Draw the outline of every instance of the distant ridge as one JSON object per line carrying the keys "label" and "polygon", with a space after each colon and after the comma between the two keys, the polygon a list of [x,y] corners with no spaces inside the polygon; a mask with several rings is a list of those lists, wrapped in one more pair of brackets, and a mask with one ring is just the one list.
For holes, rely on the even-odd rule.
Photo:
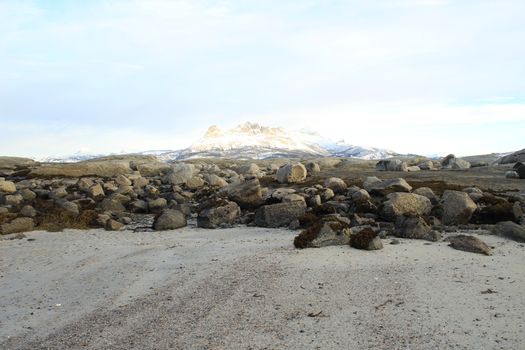
{"label": "distant ridge", "polygon": [[[178,150],[154,150],[138,152],[139,154],[156,156],[159,160],[168,161],[202,158],[260,159],[281,158],[328,157],[332,156],[372,160],[390,158],[404,155],[390,150],[370,147],[364,147],[347,144],[343,141],[334,141],[321,135],[317,132],[308,130],[290,131],[277,127],[269,127],[250,122],[245,122],[231,129],[222,130],[216,125],[210,126],[202,137],[186,149]],[[105,154],[94,155],[77,153],[69,157],[49,157],[39,160],[43,162],[77,162],[109,155]]]}

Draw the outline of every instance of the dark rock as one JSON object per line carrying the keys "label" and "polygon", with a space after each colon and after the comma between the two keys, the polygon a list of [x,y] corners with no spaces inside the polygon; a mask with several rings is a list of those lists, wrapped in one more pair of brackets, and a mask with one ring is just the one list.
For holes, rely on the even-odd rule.
{"label": "dark rock", "polygon": [[463,235],[455,235],[457,236],[452,236],[448,238],[451,247],[455,249],[470,252],[487,255],[492,255],[491,249],[481,240],[473,236]]}
{"label": "dark rock", "polygon": [[176,229],[183,227],[187,225],[186,219],[183,213],[179,211],[171,209],[165,209],[159,217],[155,221],[154,226],[155,230],[159,231]]}
{"label": "dark rock", "polygon": [[371,250],[375,250],[382,249],[383,247],[381,240],[377,235],[377,234],[373,229],[369,228],[365,228],[356,233],[352,233],[350,240],[350,246],[351,246],[357,249]]}
{"label": "dark rock", "polygon": [[394,232],[394,236],[401,237],[399,238],[419,239],[434,241],[439,240],[439,237],[425,221],[425,220],[419,217],[398,217],[395,226]]}
{"label": "dark rock", "polygon": [[241,212],[240,207],[234,202],[228,202],[216,207],[206,209],[200,212],[198,216],[198,222],[197,220],[198,227],[208,228],[213,229],[221,227],[230,227],[239,219]]}
{"label": "dark rock", "polygon": [[4,235],[23,232],[32,231],[34,228],[34,222],[32,218],[24,217],[20,217],[12,220],[11,222],[0,225],[0,234]]}
{"label": "dark rock", "polygon": [[262,206],[256,211],[255,218],[255,223],[257,226],[268,227],[286,227],[293,221],[300,218],[306,211],[306,206],[304,202],[293,202],[289,203],[280,203]]}
{"label": "dark rock", "polygon": [[350,241],[350,234],[351,232],[347,224],[334,219],[330,220],[323,219],[315,222],[294,238],[294,246],[299,249],[308,248],[317,248],[338,245],[348,245]]}
{"label": "dark rock", "polygon": [[510,221],[502,222],[495,225],[492,230],[493,234],[501,236],[520,242],[525,242],[525,227],[522,226]]}

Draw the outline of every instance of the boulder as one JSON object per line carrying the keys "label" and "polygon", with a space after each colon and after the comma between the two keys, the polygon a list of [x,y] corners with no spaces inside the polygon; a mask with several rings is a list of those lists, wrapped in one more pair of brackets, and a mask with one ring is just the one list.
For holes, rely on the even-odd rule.
{"label": "boulder", "polygon": [[329,246],[348,245],[350,241],[351,231],[347,223],[342,222],[335,219],[331,220],[325,219],[327,220],[320,220],[314,223],[309,227],[301,232],[294,240],[294,246],[299,249],[310,248],[317,248]]}
{"label": "boulder", "polygon": [[425,220],[419,217],[406,217],[402,216],[398,217],[395,224],[394,235],[401,238],[420,239],[432,241],[436,241],[440,239],[440,234],[432,230],[432,229],[425,221]]}
{"label": "boulder", "polygon": [[17,190],[15,183],[14,183],[10,181],[0,180],[0,192],[6,193],[8,194],[15,193]]}
{"label": "boulder", "polygon": [[256,211],[255,218],[255,223],[257,226],[268,227],[281,227],[290,225],[291,222],[300,218],[306,211],[306,203],[299,201],[295,202],[287,203],[279,203],[262,206]]}
{"label": "boulder", "polygon": [[350,246],[351,246],[357,249],[368,250],[378,250],[384,248],[381,240],[378,236],[376,232],[371,228],[364,228],[357,232],[352,234],[350,237]]}
{"label": "boulder", "polygon": [[26,188],[19,190],[19,194],[23,197],[23,200],[28,202],[33,201],[37,197],[36,193],[31,190],[27,188]]}
{"label": "boulder", "polygon": [[433,162],[429,160],[419,164],[418,166],[420,169],[421,170],[433,170],[435,169],[434,164]]}
{"label": "boulder", "polygon": [[417,194],[423,196],[427,198],[431,201],[432,204],[437,204],[439,200],[439,199],[435,194],[431,188],[427,187],[420,187],[413,191],[414,194]]}
{"label": "boulder", "polygon": [[395,221],[397,217],[401,216],[416,217],[429,215],[432,209],[432,204],[428,198],[417,194],[409,193],[392,193],[387,196],[388,200],[384,202],[382,214],[385,218],[391,221]]}
{"label": "boulder", "polygon": [[379,171],[401,171],[405,172],[409,170],[408,169],[407,163],[402,161],[398,159],[389,159],[385,160],[380,160],[376,165],[376,170]]}
{"label": "boulder", "polygon": [[235,202],[242,208],[252,208],[260,206],[263,203],[261,187],[258,178],[253,179],[241,182],[236,182],[229,185],[224,189],[227,194],[228,199]]}
{"label": "boulder", "polygon": [[468,161],[458,158],[454,157],[456,156],[452,154],[450,154],[441,161],[441,164],[444,169],[468,169],[472,166],[471,165]]}
{"label": "boulder", "polygon": [[495,225],[492,229],[492,233],[501,236],[520,242],[525,242],[525,227],[510,221],[502,222]]}
{"label": "boulder", "polygon": [[421,169],[417,166],[409,166],[407,169],[408,172],[414,172],[421,171]]}
{"label": "boulder", "polygon": [[142,189],[148,185],[149,184],[149,180],[143,177],[138,177],[134,179],[133,180],[133,188],[136,189]]}
{"label": "boulder", "polygon": [[187,225],[186,219],[183,213],[177,210],[169,209],[165,209],[162,213],[154,222],[154,229],[158,231],[170,230],[179,228],[183,227]]}
{"label": "boulder", "polygon": [[463,192],[447,190],[444,193],[441,199],[443,211],[442,221],[444,225],[450,225],[467,224],[470,220],[477,207],[468,194]]}
{"label": "boulder", "polygon": [[186,186],[190,189],[194,190],[204,186],[205,182],[204,181],[201,177],[197,176],[193,176],[193,177],[189,179],[186,183]]}
{"label": "boulder", "polygon": [[132,201],[129,206],[130,207],[130,211],[134,213],[147,213],[149,208],[148,204],[149,203],[143,200],[137,200],[139,199]]}
{"label": "boulder", "polygon": [[239,174],[257,176],[261,171],[258,165],[254,163],[250,163],[242,166],[239,169]]}
{"label": "boulder", "polygon": [[216,188],[223,188],[227,186],[228,184],[226,180],[222,178],[215,174],[205,174],[204,177],[209,186]]}
{"label": "boulder", "polygon": [[192,178],[196,172],[194,164],[178,163],[173,166],[171,170],[164,178],[164,182],[173,185],[186,184],[186,182]]}
{"label": "boulder", "polygon": [[497,162],[499,164],[510,164],[518,162],[524,162],[525,164],[525,149],[523,149],[513,153],[500,158]]}
{"label": "boulder", "polygon": [[239,219],[241,212],[240,207],[234,202],[226,202],[221,205],[203,210],[199,213],[197,223],[198,227],[208,228],[213,229],[221,227],[230,227]]}
{"label": "boulder", "polygon": [[365,190],[364,189],[360,189],[360,190],[353,192],[350,198],[351,198],[352,201],[356,203],[361,203],[370,201],[371,197],[369,193]]}
{"label": "boulder", "polygon": [[124,195],[115,193],[107,197],[100,203],[100,207],[102,211],[119,212],[125,211],[126,209],[124,205],[130,201],[130,198]]}
{"label": "boulder", "polygon": [[125,176],[123,175],[118,175],[115,180],[116,183],[121,186],[130,186],[132,185],[132,181]]}
{"label": "boulder", "polygon": [[341,179],[336,177],[332,177],[327,179],[324,181],[324,187],[328,188],[332,190],[337,194],[341,194],[345,192],[347,188],[347,186],[345,182]]}
{"label": "boulder", "polygon": [[167,207],[167,200],[164,198],[158,198],[154,199],[148,199],[148,207],[150,212],[155,213],[161,212],[161,211]]}
{"label": "boulder", "polygon": [[321,172],[320,167],[318,163],[310,161],[305,164],[305,168],[307,169],[307,173],[310,177],[311,176],[315,175]]}
{"label": "boulder", "polygon": [[333,197],[334,199],[335,194],[333,190],[329,188],[327,188],[320,191],[320,196],[323,202],[325,202],[331,200]]}
{"label": "boulder", "polygon": [[377,195],[385,196],[391,193],[398,192],[411,192],[412,188],[404,179],[400,178],[395,178],[393,179],[388,179],[383,181],[375,182],[368,182],[364,187],[370,194]]}
{"label": "boulder", "polygon": [[108,219],[105,223],[105,230],[108,231],[119,231],[123,229],[125,225],[113,219]]}
{"label": "boulder", "polygon": [[96,200],[99,200],[105,197],[105,193],[103,188],[100,183],[97,183],[88,188],[88,192],[90,197]]}
{"label": "boulder", "polygon": [[457,236],[452,236],[447,239],[450,243],[449,246],[455,249],[464,251],[487,255],[492,255],[491,249],[487,245],[486,243],[476,237],[467,235],[455,235]]}
{"label": "boulder", "polygon": [[20,211],[20,215],[26,217],[34,218],[37,214],[37,212],[32,206],[28,205],[25,205]]}
{"label": "boulder", "polygon": [[69,214],[74,216],[78,216],[80,212],[77,204],[66,200],[64,199],[59,199],[55,201],[56,206]]}
{"label": "boulder", "polygon": [[11,222],[0,225],[0,233],[3,235],[31,231],[34,229],[34,222],[32,218],[26,217],[20,217],[12,220]]}
{"label": "boulder", "polygon": [[513,171],[506,171],[505,173],[505,177],[509,179],[519,179],[520,177],[518,173],[516,171],[512,170]]}
{"label": "boulder", "polygon": [[15,206],[15,207],[20,205],[23,201],[23,197],[19,194],[12,194],[14,195],[9,195],[5,196],[5,200],[4,201],[6,205]]}
{"label": "boulder", "polygon": [[307,171],[305,167],[300,163],[295,163],[293,164],[288,164],[283,166],[278,170],[276,174],[276,178],[279,183],[299,183],[305,180],[307,175]]}
{"label": "boulder", "polygon": [[523,165],[519,166],[516,170],[516,174],[517,173],[520,179],[525,179],[525,165]]}

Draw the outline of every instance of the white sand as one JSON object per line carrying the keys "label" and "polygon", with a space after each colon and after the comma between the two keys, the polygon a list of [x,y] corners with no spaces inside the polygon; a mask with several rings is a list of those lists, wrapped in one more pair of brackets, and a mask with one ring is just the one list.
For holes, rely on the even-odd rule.
{"label": "white sand", "polygon": [[523,244],[492,236],[479,236],[496,249],[490,257],[454,250],[445,243],[403,240],[401,245],[389,245],[390,239],[384,240],[385,249],[373,252],[361,251],[347,247],[295,250],[292,245],[294,232],[243,227],[224,230],[203,230],[191,228],[161,233],[110,233],[102,231],[68,231],[60,233],[36,232],[26,235],[36,240],[0,241],[0,349],[7,349],[383,349],[525,349],[525,249]]}

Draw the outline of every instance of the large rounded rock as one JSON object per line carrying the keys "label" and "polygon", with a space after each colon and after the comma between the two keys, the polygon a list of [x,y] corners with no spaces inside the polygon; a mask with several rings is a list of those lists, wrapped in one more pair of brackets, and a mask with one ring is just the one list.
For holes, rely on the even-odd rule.
{"label": "large rounded rock", "polygon": [[229,199],[235,202],[242,208],[249,208],[258,207],[263,201],[262,196],[262,192],[260,184],[258,179],[256,178],[250,180],[242,182],[236,182],[231,184],[224,189],[226,192]]}
{"label": "large rounded rock", "polygon": [[199,213],[197,223],[199,228],[200,227],[213,229],[221,227],[230,227],[239,219],[241,211],[239,206],[234,202],[227,202],[222,205],[204,210]]}
{"label": "large rounded rock", "polygon": [[382,215],[390,221],[395,221],[397,217],[401,216],[416,217],[428,215],[432,209],[431,201],[426,197],[417,194],[409,193],[393,193],[387,196],[388,200],[384,204]]}
{"label": "large rounded rock", "polygon": [[459,158],[456,158],[455,155],[451,154],[447,156],[441,161],[441,163],[443,168],[446,169],[468,169],[472,166],[469,162]]}
{"label": "large rounded rock", "polygon": [[192,178],[196,172],[193,164],[179,163],[174,165],[172,169],[164,178],[164,182],[174,185],[186,184],[186,182]]}
{"label": "large rounded rock", "polygon": [[385,160],[380,160],[376,165],[376,170],[379,171],[401,171],[405,172],[408,171],[408,167],[407,163],[402,161],[398,159],[389,159]]}
{"label": "large rounded rock", "polygon": [[155,230],[159,231],[170,230],[180,228],[186,226],[187,222],[185,217],[183,213],[177,210],[170,209],[166,209],[156,220],[154,224]]}
{"label": "large rounded rock", "polygon": [[427,224],[425,220],[419,217],[409,217],[399,216],[395,224],[394,235],[398,237],[404,238],[415,239],[420,239],[432,241],[437,241],[440,237],[438,233],[433,231],[431,227]]}
{"label": "large rounded rock", "polygon": [[458,250],[475,253],[487,255],[492,255],[491,249],[487,244],[476,237],[472,236],[464,235],[457,235],[448,238],[451,247]]}
{"label": "large rounded rock", "polygon": [[502,222],[495,225],[492,230],[493,234],[499,235],[519,242],[525,242],[525,227],[510,221]]}
{"label": "large rounded rock", "polygon": [[467,224],[470,220],[477,207],[468,194],[463,192],[447,190],[444,193],[442,197],[442,202],[443,214],[442,221],[444,225],[450,225]]}
{"label": "large rounded rock", "polygon": [[333,177],[326,179],[324,183],[324,187],[330,188],[332,190],[337,194],[341,194],[345,192],[347,188],[347,186],[345,182],[341,179],[336,177]]}
{"label": "large rounded rock", "polygon": [[350,246],[357,249],[368,250],[378,250],[383,248],[383,245],[381,241],[376,232],[374,232],[372,228],[364,228],[357,232],[352,234],[350,238]]}
{"label": "large rounded rock", "polygon": [[276,178],[279,183],[297,183],[302,182],[306,179],[307,171],[305,167],[300,163],[296,163],[294,164],[288,164],[280,168],[279,169],[276,174]]}
{"label": "large rounded rock", "polygon": [[16,185],[13,182],[9,181],[2,180],[1,182],[0,180],[0,192],[7,193],[11,194],[17,191]]}
{"label": "large rounded rock", "polygon": [[309,227],[301,232],[294,240],[294,246],[299,249],[310,248],[317,248],[329,246],[348,245],[350,241],[351,231],[347,223],[335,219],[331,220],[327,219],[325,220],[320,220],[314,223]]}
{"label": "large rounded rock", "polygon": [[517,173],[520,179],[525,179],[525,165],[523,165],[519,166],[516,170],[516,174]]}

